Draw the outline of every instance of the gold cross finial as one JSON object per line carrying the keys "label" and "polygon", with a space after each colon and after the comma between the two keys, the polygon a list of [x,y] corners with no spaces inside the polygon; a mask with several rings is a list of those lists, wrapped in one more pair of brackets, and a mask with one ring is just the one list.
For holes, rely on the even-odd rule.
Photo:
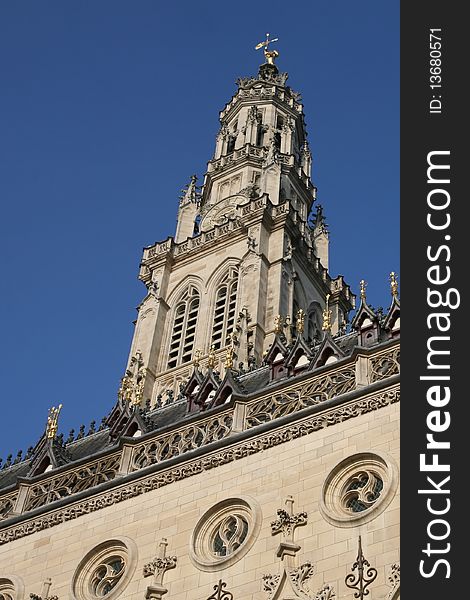
{"label": "gold cross finial", "polygon": [[266,40],[259,43],[255,46],[255,50],[263,48],[265,57],[268,64],[274,64],[274,59],[279,56],[279,52],[275,50],[269,51],[269,44],[279,40],[279,38],[270,39],[270,34],[266,32]]}
{"label": "gold cross finial", "polygon": [[398,298],[398,280],[395,272],[392,271],[390,274],[390,284],[392,297],[397,298]]}
{"label": "gold cross finial", "polygon": [[325,308],[323,312],[323,319],[322,330],[326,332],[330,332],[332,326],[331,321],[332,312],[329,308],[329,302],[330,294],[326,294],[326,304]]}
{"label": "gold cross finial", "polygon": [[59,404],[57,408],[55,407],[50,407],[48,415],[46,429],[46,436],[49,440],[55,438],[57,432],[58,426],[58,422],[59,414],[63,404]]}
{"label": "gold cross finial", "polygon": [[362,300],[366,300],[366,290],[367,284],[365,280],[363,278],[360,282],[360,297]]}

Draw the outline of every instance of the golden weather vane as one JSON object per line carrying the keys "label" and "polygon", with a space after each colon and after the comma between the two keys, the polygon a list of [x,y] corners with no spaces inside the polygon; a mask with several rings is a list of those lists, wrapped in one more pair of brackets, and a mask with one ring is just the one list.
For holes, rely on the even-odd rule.
{"label": "golden weather vane", "polygon": [[270,34],[266,32],[266,40],[259,43],[255,46],[255,50],[263,48],[266,61],[269,64],[274,64],[274,59],[279,56],[279,52],[275,50],[269,50],[269,44],[275,42],[279,40],[279,38],[270,39]]}

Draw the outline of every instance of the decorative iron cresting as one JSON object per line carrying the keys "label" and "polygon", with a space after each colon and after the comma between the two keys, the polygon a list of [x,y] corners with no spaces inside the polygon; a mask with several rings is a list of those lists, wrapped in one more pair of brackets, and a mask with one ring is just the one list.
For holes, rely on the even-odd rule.
{"label": "decorative iron cresting", "polygon": [[[359,536],[358,549],[358,555],[351,569],[352,573],[348,574],[345,579],[345,583],[348,588],[355,590],[354,597],[361,600],[371,592],[367,588],[377,578],[377,570],[369,565],[371,564],[364,557],[362,549],[361,536]],[[353,573],[357,570],[357,574]]]}
{"label": "decorative iron cresting", "polygon": [[218,583],[214,587],[214,593],[210,596],[209,596],[207,600],[233,600],[233,594],[225,589],[224,588],[228,585],[220,579]]}

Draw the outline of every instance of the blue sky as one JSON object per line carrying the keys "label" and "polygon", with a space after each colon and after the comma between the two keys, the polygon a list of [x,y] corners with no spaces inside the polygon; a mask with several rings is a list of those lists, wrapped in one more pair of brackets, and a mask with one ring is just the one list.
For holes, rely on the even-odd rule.
{"label": "blue sky", "polygon": [[137,307],[146,290],[136,277],[143,247],[174,233],[178,196],[192,173],[202,175],[213,152],[219,112],[235,91],[235,78],[255,74],[263,56],[253,48],[269,30],[278,41],[279,69],[288,72],[290,87],[302,93],[313,160],[313,179],[330,228],[331,274],[343,274],[356,293],[362,276],[368,281],[368,297],[374,306],[389,304],[388,272],[399,269],[399,1],[346,0],[254,3],[243,0],[225,6],[219,2],[162,2],[146,0],[51,0],[44,2],[26,0],[0,4],[0,71],[3,77],[0,98],[0,254],[2,258],[2,290],[0,295],[2,427],[0,457],[34,445],[43,432],[49,406],[64,403],[59,428],[63,433],[106,415],[112,407],[127,358]]}

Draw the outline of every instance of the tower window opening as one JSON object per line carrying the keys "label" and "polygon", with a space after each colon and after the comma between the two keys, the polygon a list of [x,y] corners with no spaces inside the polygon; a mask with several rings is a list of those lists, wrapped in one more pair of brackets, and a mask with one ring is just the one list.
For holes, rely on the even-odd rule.
{"label": "tower window opening", "polygon": [[238,270],[232,269],[224,278],[216,292],[212,334],[212,343],[216,350],[222,348],[230,343],[230,336],[234,331],[235,327],[236,307],[238,280]]}
{"label": "tower window opening", "polygon": [[262,125],[258,125],[257,129],[256,142],[256,146],[260,147],[263,146],[264,140],[264,132],[263,127]]}
{"label": "tower window opening", "polygon": [[200,302],[199,294],[197,290],[194,286],[190,286],[182,296],[175,310],[172,335],[170,343],[168,359],[168,368],[174,368],[179,364],[183,364],[192,360],[198,314]]}
{"label": "tower window opening", "polygon": [[282,116],[278,115],[276,121],[276,128],[280,130],[281,129],[283,128],[284,124],[284,119]]}

